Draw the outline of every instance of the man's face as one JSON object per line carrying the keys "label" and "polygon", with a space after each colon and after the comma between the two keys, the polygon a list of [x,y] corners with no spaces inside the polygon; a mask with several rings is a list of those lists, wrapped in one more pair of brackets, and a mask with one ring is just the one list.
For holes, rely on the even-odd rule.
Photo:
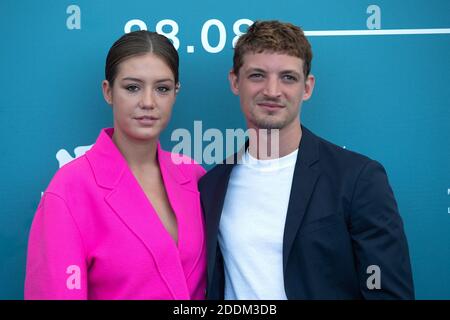
{"label": "man's face", "polygon": [[303,62],[300,58],[284,54],[264,52],[262,53],[248,53],[243,56],[243,64],[239,71],[238,76],[231,70],[229,77],[230,82],[233,93],[240,96],[241,107],[247,122],[248,128],[263,129],[283,129],[294,124],[299,124],[299,115],[302,101],[309,99],[312,93],[314,85],[314,77],[310,74],[305,81],[303,70]]}

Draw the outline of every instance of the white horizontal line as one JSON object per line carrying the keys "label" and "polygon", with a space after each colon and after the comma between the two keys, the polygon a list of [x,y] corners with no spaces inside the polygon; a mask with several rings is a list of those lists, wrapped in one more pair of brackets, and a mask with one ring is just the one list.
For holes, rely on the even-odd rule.
{"label": "white horizontal line", "polygon": [[450,34],[450,28],[441,28],[437,29],[398,29],[364,30],[335,30],[313,31],[306,31],[304,32],[306,36],[357,36],[390,35],[407,35],[430,34]]}

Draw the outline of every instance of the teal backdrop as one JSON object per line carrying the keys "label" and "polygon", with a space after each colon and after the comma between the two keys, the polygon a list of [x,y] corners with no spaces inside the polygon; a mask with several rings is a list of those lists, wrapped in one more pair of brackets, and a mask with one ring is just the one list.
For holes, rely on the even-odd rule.
{"label": "teal backdrop", "polygon": [[[317,134],[345,148],[362,153],[381,162],[385,166],[398,203],[409,243],[417,299],[450,299],[450,32],[450,0],[401,1],[397,0],[327,0],[305,1],[296,0],[158,1],[141,0],[125,1],[78,0],[70,1],[29,1],[1,0],[0,5],[0,31],[1,35],[0,66],[0,133],[2,149],[0,159],[0,299],[22,299],[25,271],[27,240],[32,220],[41,195],[59,166],[56,154],[75,157],[76,147],[92,145],[102,127],[112,126],[112,114],[101,93],[105,58],[110,45],[124,33],[128,22],[136,18],[151,31],[159,24],[161,32],[172,34],[173,41],[179,41],[181,89],[170,124],[160,139],[164,147],[170,150],[177,142],[170,138],[176,128],[185,128],[193,133],[194,121],[202,121],[202,129],[216,128],[224,132],[228,128],[245,128],[238,100],[229,89],[227,76],[232,60],[232,41],[236,34],[233,25],[241,20],[275,19],[292,22],[306,30],[314,51],[312,73],[317,77],[313,98],[304,104],[301,117],[302,123]],[[350,34],[336,36],[334,31],[353,30]],[[318,34],[310,31],[324,31]]]}

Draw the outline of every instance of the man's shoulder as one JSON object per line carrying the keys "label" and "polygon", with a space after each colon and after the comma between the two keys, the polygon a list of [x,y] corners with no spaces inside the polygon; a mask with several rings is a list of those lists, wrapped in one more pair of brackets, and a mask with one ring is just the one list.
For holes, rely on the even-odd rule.
{"label": "man's shoulder", "polygon": [[[352,179],[356,178],[367,169],[381,168],[385,170],[381,163],[365,155],[348,149],[342,146],[337,145],[323,138],[313,134],[313,138],[317,146],[318,158],[318,165],[321,169],[321,171],[335,177],[337,176],[346,179]],[[299,151],[301,153],[301,147]]]}
{"label": "man's shoulder", "polygon": [[232,164],[227,164],[226,162],[219,164],[218,164],[213,167],[213,168],[206,172],[206,174],[202,176],[199,181],[199,187],[200,191],[205,188],[207,188],[212,185],[216,185],[218,183],[223,179],[224,175],[232,166]]}
{"label": "man's shoulder", "polygon": [[364,165],[373,160],[367,156],[357,152],[347,149],[346,147],[337,145],[321,137],[315,136],[318,142],[320,159],[322,161],[329,161],[337,164],[341,164],[347,166]]}
{"label": "man's shoulder", "polygon": [[348,188],[345,190],[354,190],[354,186],[361,180],[368,181],[379,186],[385,186],[387,182],[387,174],[383,165],[379,162],[368,157],[360,153],[352,151],[321,138],[317,137],[317,141],[319,157],[319,161],[315,165],[318,170],[338,188]]}

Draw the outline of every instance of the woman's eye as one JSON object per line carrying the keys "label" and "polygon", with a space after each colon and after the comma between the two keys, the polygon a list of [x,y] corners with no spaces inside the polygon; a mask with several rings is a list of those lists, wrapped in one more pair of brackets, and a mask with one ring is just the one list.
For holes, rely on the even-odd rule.
{"label": "woman's eye", "polygon": [[166,93],[170,91],[172,89],[170,88],[171,87],[161,86],[157,88],[157,91],[161,93]]}
{"label": "woman's eye", "polygon": [[127,87],[126,85],[126,90],[130,92],[137,92],[139,89],[139,87],[135,85],[128,85]]}

